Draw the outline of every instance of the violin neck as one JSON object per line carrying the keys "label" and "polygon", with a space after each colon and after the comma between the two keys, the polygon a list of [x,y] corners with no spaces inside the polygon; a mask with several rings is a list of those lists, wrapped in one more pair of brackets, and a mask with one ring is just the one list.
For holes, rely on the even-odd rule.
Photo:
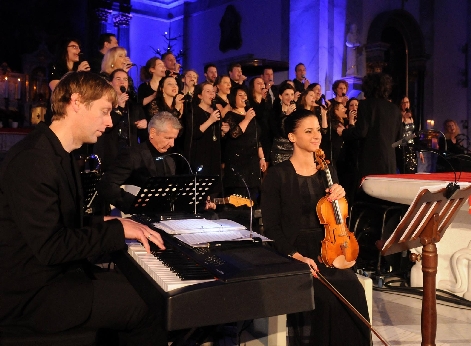
{"label": "violin neck", "polygon": [[[339,204],[337,200],[335,200],[331,202],[333,207],[336,223],[338,225],[339,225],[343,223],[343,219],[341,215],[340,208]],[[333,184],[333,182],[331,174],[327,164],[325,164],[325,168],[324,169],[326,174],[328,186],[330,188]]]}

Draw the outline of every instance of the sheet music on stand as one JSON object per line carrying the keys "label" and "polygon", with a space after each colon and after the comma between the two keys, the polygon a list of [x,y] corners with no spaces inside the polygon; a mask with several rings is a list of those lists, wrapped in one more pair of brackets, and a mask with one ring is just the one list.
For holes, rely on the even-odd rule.
{"label": "sheet music on stand", "polygon": [[[215,176],[176,175],[178,176],[162,176],[149,178],[136,196],[130,211],[131,214],[149,214],[173,212],[181,212],[194,213],[195,209],[195,196],[196,198],[196,205],[199,203],[204,203],[206,197],[211,191],[211,187],[218,181],[219,177]],[[196,193],[195,190],[195,180],[196,182]]]}

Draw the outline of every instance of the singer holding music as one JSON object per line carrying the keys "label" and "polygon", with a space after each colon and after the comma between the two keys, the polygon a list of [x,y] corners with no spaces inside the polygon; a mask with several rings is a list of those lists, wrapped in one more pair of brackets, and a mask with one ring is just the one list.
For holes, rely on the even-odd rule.
{"label": "singer holding music", "polygon": [[234,100],[231,101],[232,111],[229,111],[224,119],[229,125],[229,130],[226,136],[224,177],[222,177],[226,195],[237,194],[247,196],[246,188],[240,176],[244,179],[250,191],[251,199],[256,200],[256,196],[258,196],[261,182],[261,173],[267,169],[264,153],[260,141],[260,127],[255,118],[256,114],[253,108],[246,107],[247,94],[244,86],[236,86],[234,93]]}
{"label": "singer holding music", "polygon": [[[317,202],[328,192],[330,200],[335,200],[345,196],[345,190],[337,183],[328,189],[325,172],[317,170],[313,153],[319,148],[322,138],[320,125],[314,113],[301,108],[285,119],[284,127],[289,141],[294,145],[293,154],[291,158],[271,168],[265,178],[262,187],[262,212],[265,232],[268,237],[274,240],[274,245],[277,250],[309,265],[314,277],[318,271],[368,320],[368,310],[364,291],[354,272],[349,269],[328,268],[318,261],[325,232],[319,221],[316,211]],[[314,311],[288,315],[290,345],[303,345],[306,339],[309,338],[309,345],[329,346],[370,346],[370,333],[368,328],[330,291],[317,279],[313,277],[315,306]],[[336,176],[333,169],[333,178],[336,183]]]}

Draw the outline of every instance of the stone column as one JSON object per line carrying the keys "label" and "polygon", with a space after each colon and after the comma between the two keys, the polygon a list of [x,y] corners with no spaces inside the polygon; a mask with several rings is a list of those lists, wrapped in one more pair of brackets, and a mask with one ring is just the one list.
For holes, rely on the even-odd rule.
{"label": "stone column", "polygon": [[119,13],[113,16],[113,18],[114,26],[118,28],[118,41],[120,46],[125,48],[127,51],[127,55],[130,56],[129,32],[129,24],[132,18],[132,14],[123,13]]}
{"label": "stone column", "polygon": [[102,8],[98,8],[94,10],[96,16],[99,22],[98,24],[99,28],[99,34],[106,33],[107,31],[107,24],[109,16],[110,15],[112,11],[107,9]]}

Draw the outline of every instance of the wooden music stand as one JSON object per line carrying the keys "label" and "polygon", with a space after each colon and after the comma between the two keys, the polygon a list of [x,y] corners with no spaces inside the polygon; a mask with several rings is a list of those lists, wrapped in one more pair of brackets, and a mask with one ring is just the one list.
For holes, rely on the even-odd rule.
{"label": "wooden music stand", "polygon": [[443,187],[436,191],[432,192],[427,188],[421,189],[394,232],[386,242],[381,252],[384,256],[422,246],[423,295],[421,321],[422,346],[431,346],[435,344],[437,325],[436,294],[436,278],[438,263],[438,258],[436,245],[444,235],[446,230],[463,204],[471,194],[471,185],[464,188],[456,190],[448,199],[445,195],[450,191]]}

